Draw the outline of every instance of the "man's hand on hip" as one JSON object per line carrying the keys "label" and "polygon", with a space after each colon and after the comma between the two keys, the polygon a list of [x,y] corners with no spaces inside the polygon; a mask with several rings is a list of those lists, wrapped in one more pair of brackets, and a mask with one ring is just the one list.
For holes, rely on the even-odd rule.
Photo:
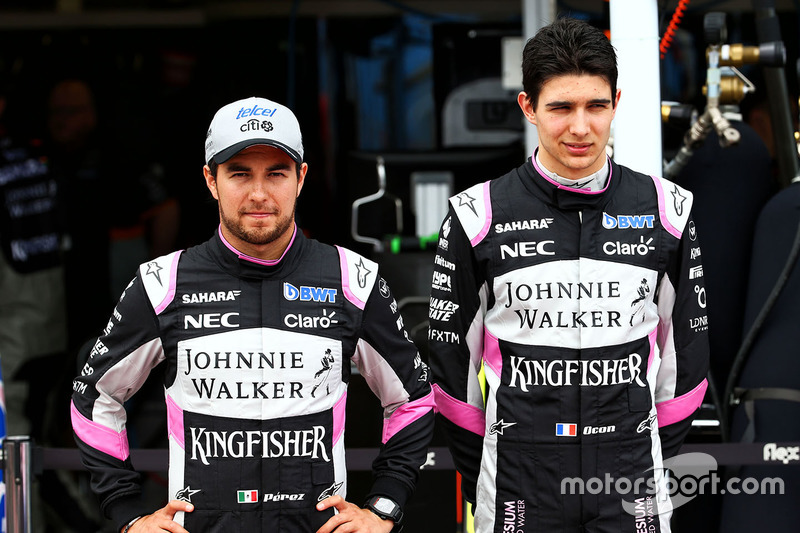
{"label": "man's hand on hip", "polygon": [[394,522],[382,519],[367,509],[361,508],[344,500],[341,496],[335,495],[324,500],[317,505],[317,510],[321,511],[333,507],[337,509],[339,513],[330,518],[316,533],[329,533],[333,532],[340,533],[390,533],[394,526]]}
{"label": "man's hand on hip", "polygon": [[139,533],[160,532],[167,531],[173,533],[187,533],[189,532],[173,520],[176,513],[181,511],[186,512],[193,512],[194,506],[190,503],[178,500],[171,500],[164,508],[160,509],[152,514],[143,516],[134,522],[132,526],[128,529],[128,533]]}

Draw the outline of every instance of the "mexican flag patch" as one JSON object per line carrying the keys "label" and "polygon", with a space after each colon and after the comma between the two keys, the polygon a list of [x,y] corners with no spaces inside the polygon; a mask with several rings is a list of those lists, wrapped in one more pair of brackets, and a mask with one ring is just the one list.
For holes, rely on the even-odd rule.
{"label": "mexican flag patch", "polygon": [[241,490],[237,491],[238,499],[238,503],[251,503],[258,502],[259,498],[258,497],[258,490]]}

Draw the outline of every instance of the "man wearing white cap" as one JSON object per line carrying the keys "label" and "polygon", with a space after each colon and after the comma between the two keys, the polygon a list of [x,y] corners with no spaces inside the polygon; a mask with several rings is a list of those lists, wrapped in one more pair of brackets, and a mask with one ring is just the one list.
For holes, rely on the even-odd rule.
{"label": "man wearing white cap", "polygon": [[[294,222],[295,205],[307,172],[299,124],[289,108],[262,98],[250,98],[226,105],[214,115],[206,141],[205,183],[219,204],[220,228],[208,242],[143,264],[126,290],[73,386],[72,418],[76,439],[104,513],[124,532],[169,531],[175,533],[250,531],[341,533],[401,531],[403,507],[412,492],[432,434],[433,403],[428,370],[404,330],[394,299],[376,264],[347,249],[325,245],[305,237]],[[141,387],[153,367],[162,362],[167,365],[164,380],[169,436],[169,504],[154,512],[142,506],[139,477],[130,464],[123,403]],[[383,445],[373,465],[374,482],[363,508],[347,502],[343,422],[352,360],[384,406]],[[323,357],[329,366],[325,387],[313,391]]]}

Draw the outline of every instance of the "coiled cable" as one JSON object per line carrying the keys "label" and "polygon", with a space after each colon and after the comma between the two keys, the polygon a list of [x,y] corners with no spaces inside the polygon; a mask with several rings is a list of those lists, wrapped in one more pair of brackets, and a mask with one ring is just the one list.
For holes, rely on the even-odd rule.
{"label": "coiled cable", "polygon": [[665,57],[667,51],[678,28],[681,18],[682,18],[690,0],[679,0],[678,6],[677,6],[668,26],[661,40],[659,47],[661,60]]}

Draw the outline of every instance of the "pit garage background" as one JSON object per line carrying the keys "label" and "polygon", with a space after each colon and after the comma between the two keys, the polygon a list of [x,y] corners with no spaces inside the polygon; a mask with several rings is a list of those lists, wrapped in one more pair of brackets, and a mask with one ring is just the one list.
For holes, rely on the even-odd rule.
{"label": "pit garage background", "polygon": [[[28,137],[46,137],[48,93],[55,82],[69,78],[85,79],[95,92],[99,128],[118,148],[120,166],[137,159],[159,165],[167,191],[181,207],[175,248],[203,242],[217,228],[217,210],[202,181],[203,141],[212,113],[226,102],[253,95],[264,96],[292,107],[301,123],[310,171],[297,211],[298,224],[314,239],[345,245],[379,261],[401,307],[406,327],[426,358],[427,304],[434,254],[432,246],[450,194],[514,168],[527,156],[526,129],[516,103],[519,50],[525,36],[525,3],[518,0],[207,1],[173,0],[6,0],[0,8],[0,80],[9,100],[3,120]],[[741,139],[723,147],[715,130],[692,145],[690,157],[672,170],[674,180],[695,192],[709,299],[720,303],[709,311],[715,396],[709,395],[685,449],[716,452],[719,464],[740,475],[784,475],[791,468],[775,468],[764,443],[800,441],[796,399],[788,397],[750,397],[762,416],[743,448],[713,448],[745,439],[749,425],[744,410],[725,401],[728,387],[800,389],[797,349],[791,319],[798,315],[796,271],[791,260],[797,223],[797,146],[774,117],[781,115],[792,133],[797,130],[799,1],[657,1],[659,35],[669,34],[671,41],[659,62],[662,152],[666,168],[686,146],[686,133],[706,108],[707,49],[710,44],[758,47],[768,18],[783,44],[786,58],[776,66],[749,59],[736,67],[752,87],[726,71],[734,90],[722,109]],[[468,531],[468,513],[458,495],[456,474],[438,433],[429,467],[422,472],[419,490],[409,505],[407,532]],[[369,456],[380,441],[380,408],[363,381],[355,375],[349,396],[347,440],[353,451],[350,496],[358,502],[369,483]],[[735,509],[771,508],[774,499],[727,502],[718,494],[698,497],[675,512],[674,528],[685,532],[750,530]],[[162,399],[156,387],[140,399],[131,425],[132,448],[157,450],[167,445]],[[610,32],[610,5],[602,0],[568,0],[549,3],[555,14],[580,18]],[[710,38],[707,14],[723,13],[727,33]],[[155,502],[164,483],[157,461],[148,483]],[[769,89],[777,70],[784,96]],[[57,447],[67,456],[73,453],[67,437]],[[87,487],[78,479],[76,499]],[[81,529],[65,520],[64,531]],[[775,294],[775,282],[783,277],[785,283]],[[76,507],[91,514],[91,503]]]}

